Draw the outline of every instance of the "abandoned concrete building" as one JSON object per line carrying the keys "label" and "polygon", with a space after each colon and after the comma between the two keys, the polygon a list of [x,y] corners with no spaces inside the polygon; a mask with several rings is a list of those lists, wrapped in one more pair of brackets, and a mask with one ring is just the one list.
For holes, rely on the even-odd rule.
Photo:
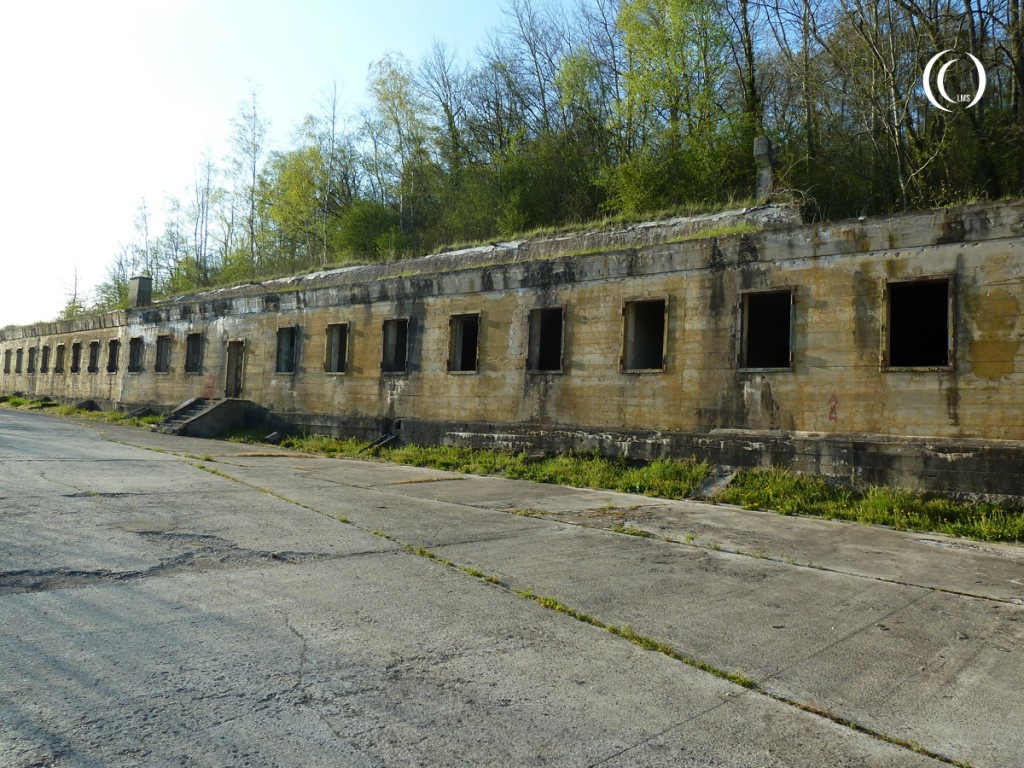
{"label": "abandoned concrete building", "polygon": [[392,432],[408,442],[468,444],[543,452],[596,450],[639,458],[696,456],[729,467],[778,465],[842,478],[941,491],[1024,497],[1024,201],[1006,201],[834,223],[802,224],[793,209],[777,206],[488,246],[386,264],[352,267],[150,302],[147,278],[134,281],[131,309],[0,331],[0,391],[129,409],[147,405],[165,412],[192,399],[252,401],[301,430],[372,438]]}

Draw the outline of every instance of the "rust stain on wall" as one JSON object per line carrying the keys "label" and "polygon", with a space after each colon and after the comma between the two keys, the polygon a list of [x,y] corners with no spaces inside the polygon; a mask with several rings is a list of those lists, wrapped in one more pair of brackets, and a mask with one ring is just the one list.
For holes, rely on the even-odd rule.
{"label": "rust stain on wall", "polygon": [[1013,375],[1017,371],[1016,362],[1020,354],[1022,338],[1021,321],[1021,298],[1005,289],[991,289],[969,301],[970,310],[969,316],[976,332],[971,335],[968,354],[973,374],[983,379],[994,380]]}
{"label": "rust stain on wall", "polygon": [[[118,407],[177,405],[192,397],[219,397],[225,387],[229,341],[244,342],[242,396],[310,429],[335,431],[400,419],[436,424],[482,424],[495,433],[512,429],[706,434],[719,430],[770,430],[849,433],[1024,440],[1024,318],[1024,201],[971,206],[952,215],[927,212],[865,222],[769,227],[755,233],[668,242],[665,233],[564,236],[535,244],[509,244],[403,262],[345,269],[219,290],[116,313],[0,331],[0,353],[46,347],[81,345],[143,339],[143,370],[89,373],[0,372],[0,390],[73,400],[96,399]],[[889,281],[947,275],[955,288],[953,358],[939,366],[888,370],[879,361],[891,332],[885,296]],[[564,307],[561,372],[529,372],[531,309]],[[478,369],[451,371],[453,316],[479,314]],[[390,318],[408,318],[407,365],[402,373],[382,373],[384,322]],[[348,358],[345,372],[324,371],[329,325],[347,324]],[[275,371],[277,330],[285,325],[298,328],[295,372]],[[754,315],[746,297],[763,292],[793,293],[792,313]],[[743,369],[743,355],[760,340],[788,349],[789,357],[763,368]],[[622,363],[630,345],[665,351],[648,370],[630,370]],[[203,362],[199,373],[185,373],[186,336],[203,334]],[[167,371],[156,371],[156,349],[164,337],[170,357]],[[644,301],[664,304],[664,319],[640,306]],[[584,252],[586,243],[608,245],[606,252]]]}

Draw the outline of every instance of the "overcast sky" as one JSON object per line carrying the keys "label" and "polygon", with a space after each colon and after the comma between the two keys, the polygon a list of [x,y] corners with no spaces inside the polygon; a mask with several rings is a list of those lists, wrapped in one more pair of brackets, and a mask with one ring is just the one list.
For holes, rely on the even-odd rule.
{"label": "overcast sky", "polygon": [[436,4],[406,0],[99,0],[50,0],[6,4],[0,14],[0,146],[5,155],[0,171],[0,326],[54,319],[73,292],[76,270],[80,295],[100,282],[120,245],[133,239],[133,219],[143,197],[151,210],[163,210],[166,195],[184,196],[204,153],[210,152],[215,162],[223,157],[232,118],[256,88],[263,116],[271,123],[270,148],[286,148],[292,131],[306,114],[316,112],[334,81],[338,85],[342,114],[354,113],[364,98],[368,64],[395,50],[417,63],[437,38],[466,58],[503,19],[499,0],[449,0]]}

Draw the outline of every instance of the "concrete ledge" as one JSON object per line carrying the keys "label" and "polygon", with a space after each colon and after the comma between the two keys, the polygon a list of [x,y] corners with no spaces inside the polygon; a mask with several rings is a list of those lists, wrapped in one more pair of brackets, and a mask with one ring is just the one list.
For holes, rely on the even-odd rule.
{"label": "concrete ledge", "polygon": [[684,433],[593,431],[559,426],[543,427],[472,423],[466,424],[443,423],[404,419],[399,431],[403,440],[415,443],[488,447],[546,455],[569,452],[592,453],[647,461],[662,458],[684,458],[694,456],[715,465],[746,468],[777,467],[839,479],[856,487],[885,485],[973,500],[1024,502],[1024,442],[900,437],[866,434],[791,433],[776,431],[725,430],[708,433]]}

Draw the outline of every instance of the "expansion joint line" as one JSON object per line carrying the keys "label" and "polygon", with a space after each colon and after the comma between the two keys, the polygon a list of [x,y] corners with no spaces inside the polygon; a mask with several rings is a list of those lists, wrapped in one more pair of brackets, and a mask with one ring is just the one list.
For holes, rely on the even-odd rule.
{"label": "expansion joint line", "polygon": [[972,768],[970,763],[952,758],[929,749],[913,741],[890,735],[842,716],[765,688],[763,684],[738,671],[724,670],[709,663],[684,654],[665,642],[636,633],[629,625],[614,625],[566,605],[556,598],[535,593],[532,588],[516,589],[504,583],[496,576],[490,575],[473,567],[460,564],[442,557],[424,548],[400,541],[384,531],[364,528],[341,516],[335,516],[267,489],[244,481],[204,464],[182,459],[184,463],[307,510],[317,513],[399,545],[403,551],[438,563],[510,592],[523,599],[530,600],[545,608],[564,614],[578,621],[603,630],[632,643],[641,649],[656,652],[692,668],[719,678],[769,699],[897,747],[902,748],[956,768]]}

